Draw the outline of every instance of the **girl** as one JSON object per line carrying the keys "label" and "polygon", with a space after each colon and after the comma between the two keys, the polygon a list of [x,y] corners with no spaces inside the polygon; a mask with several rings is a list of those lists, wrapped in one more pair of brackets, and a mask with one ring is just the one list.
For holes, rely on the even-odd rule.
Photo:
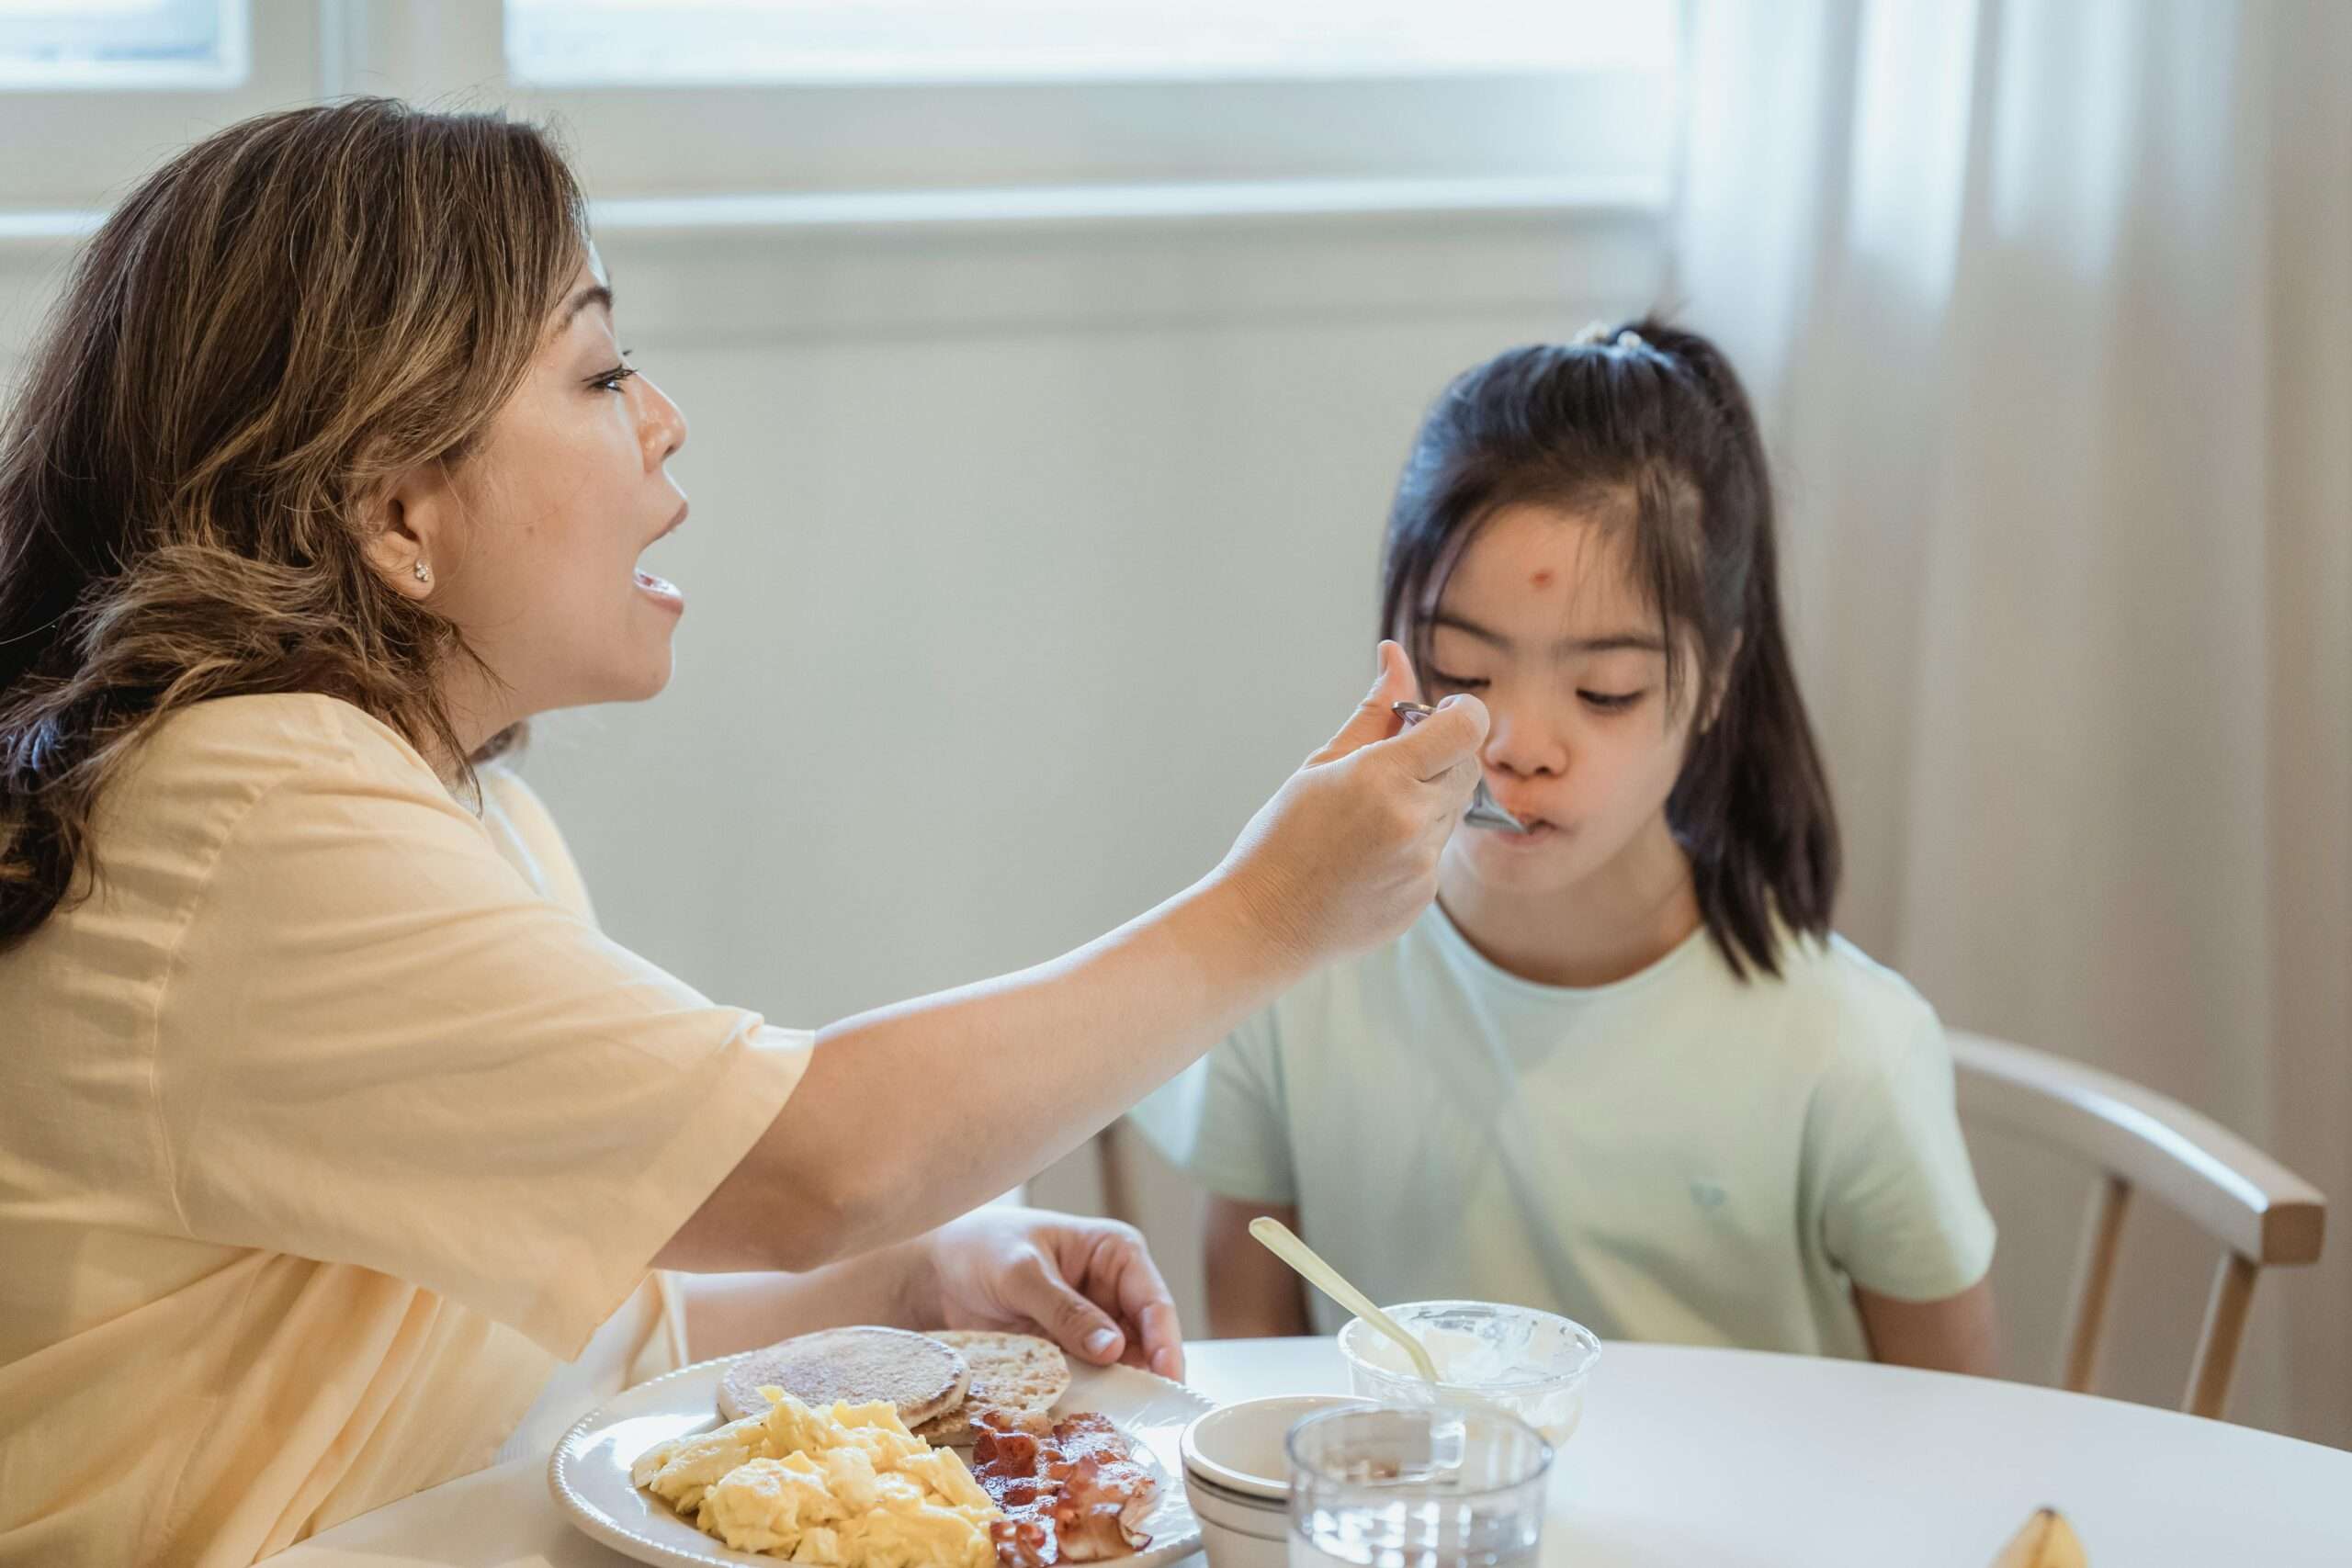
{"label": "girl", "polygon": [[1780,624],[1770,487],[1754,417],[1732,369],[1706,339],[1645,320],[1596,339],[1511,350],[1458,378],[1428,415],[1407,463],[1387,530],[1382,616],[1437,695],[1475,693],[1492,715],[1482,759],[1490,790],[1527,833],[1457,829],[1443,856],[1438,901],[1397,941],[1316,976],[1232,1034],[1146,1122],[1214,1193],[1207,1241],[1211,1330],[1223,1336],[1304,1333],[1310,1316],[1298,1280],[1246,1235],[1256,1214],[1282,1217],[1379,1301],[1480,1297],[1557,1310],[1610,1337],[1721,1344],[1990,1371],[1992,1230],[1954,1117],[1951,1069],[1935,1015],[1911,987],[1830,931],[1840,855],[1830,795]]}

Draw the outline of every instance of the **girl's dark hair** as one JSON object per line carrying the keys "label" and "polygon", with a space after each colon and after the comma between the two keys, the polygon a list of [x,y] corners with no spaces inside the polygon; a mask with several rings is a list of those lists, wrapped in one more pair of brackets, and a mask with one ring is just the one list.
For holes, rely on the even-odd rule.
{"label": "girl's dark hair", "polygon": [[1667,807],[1669,825],[1691,862],[1702,919],[1734,971],[1779,974],[1777,925],[1818,937],[1828,932],[1840,869],[1840,841],[1825,770],[1794,676],[1780,612],[1772,494],[1762,444],[1745,390],[1723,354],[1704,337],[1645,318],[1573,344],[1516,347],[1455,378],[1426,415],[1400,479],[1386,533],[1381,626],[1427,668],[1431,619],[1452,572],[1476,533],[1502,509],[1530,503],[1596,517],[1630,516],[1633,571],[1657,615],[1667,651],[1667,701],[1693,700],[1700,720]]}
{"label": "girl's dark hair", "polygon": [[[426,113],[384,99],[362,99],[248,119],[194,145],[140,184],[83,252],[0,430],[0,948],[29,933],[92,884],[94,809],[106,786],[154,725],[194,704],[234,694],[315,692],[356,704],[428,752],[454,758],[460,746],[434,678],[470,650],[442,615],[393,591],[369,561],[370,506],[389,479],[425,462],[464,460],[525,374],[586,243],[585,203],[557,147],[537,129],[492,115]],[[515,739],[510,729],[473,754],[478,761]]]}

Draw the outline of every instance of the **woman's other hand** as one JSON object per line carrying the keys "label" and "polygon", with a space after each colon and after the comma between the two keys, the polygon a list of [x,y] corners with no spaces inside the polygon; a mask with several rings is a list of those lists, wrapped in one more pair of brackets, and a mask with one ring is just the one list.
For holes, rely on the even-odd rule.
{"label": "woman's other hand", "polygon": [[927,1269],[915,1283],[919,1295],[912,1320],[939,1327],[1038,1333],[1088,1363],[1139,1366],[1171,1379],[1182,1374],[1182,1337],[1172,1299],[1142,1236],[1133,1226],[1114,1221],[1009,1207],[981,1208],[929,1234],[921,1253]]}

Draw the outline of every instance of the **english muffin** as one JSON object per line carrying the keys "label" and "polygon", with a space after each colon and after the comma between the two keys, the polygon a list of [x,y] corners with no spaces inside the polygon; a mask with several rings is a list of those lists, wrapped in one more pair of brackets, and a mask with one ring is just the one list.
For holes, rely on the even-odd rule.
{"label": "english muffin", "polygon": [[962,1405],[924,1424],[916,1433],[933,1444],[968,1447],[978,1438],[972,1418],[987,1410],[1017,1416],[1044,1415],[1059,1400],[1070,1383],[1070,1370],[1062,1351],[1049,1341],[1025,1335],[969,1331],[942,1331],[932,1337],[959,1352],[971,1367],[970,1383]]}
{"label": "english muffin", "polygon": [[910,1428],[956,1410],[963,1404],[972,1373],[965,1357],[938,1339],[897,1329],[869,1326],[831,1329],[800,1337],[739,1358],[723,1373],[717,1398],[721,1414],[729,1420],[767,1411],[770,1403],[757,1391],[771,1384],[821,1409],[836,1402],[890,1402]]}

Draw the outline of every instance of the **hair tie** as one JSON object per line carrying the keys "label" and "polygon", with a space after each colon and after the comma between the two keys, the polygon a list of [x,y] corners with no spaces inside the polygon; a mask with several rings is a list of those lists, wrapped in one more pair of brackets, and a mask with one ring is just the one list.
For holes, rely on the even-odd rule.
{"label": "hair tie", "polygon": [[1598,347],[1608,351],[1630,354],[1646,353],[1662,356],[1661,352],[1649,344],[1638,332],[1630,327],[1616,330],[1604,321],[1595,321],[1585,327],[1571,339],[1572,345]]}

